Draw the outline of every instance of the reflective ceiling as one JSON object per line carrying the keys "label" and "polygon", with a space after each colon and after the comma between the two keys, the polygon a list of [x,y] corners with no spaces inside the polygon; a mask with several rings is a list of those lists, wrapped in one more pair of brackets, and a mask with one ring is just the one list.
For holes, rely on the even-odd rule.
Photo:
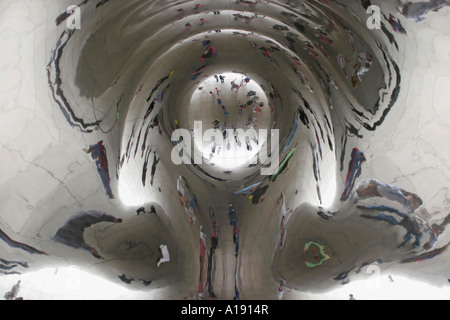
{"label": "reflective ceiling", "polygon": [[[311,294],[324,294],[356,280],[369,280],[372,274],[404,276],[439,287],[448,285],[450,259],[448,247],[450,153],[446,145],[449,134],[450,34],[449,3],[442,0],[408,2],[365,0],[254,1],[204,0],[194,1],[88,0],[78,3],[71,1],[0,1],[1,75],[0,271],[6,299],[27,298],[27,284],[21,277],[48,268],[76,267],[130,291],[118,298],[163,299],[302,299]],[[111,297],[99,291],[96,299]]]}

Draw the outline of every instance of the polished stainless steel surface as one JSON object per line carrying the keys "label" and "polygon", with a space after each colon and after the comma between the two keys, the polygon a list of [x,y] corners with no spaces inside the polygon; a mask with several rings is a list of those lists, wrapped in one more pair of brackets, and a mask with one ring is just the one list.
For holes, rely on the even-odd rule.
{"label": "polished stainless steel surface", "polygon": [[[370,281],[372,274],[407,278],[440,287],[448,285],[449,271],[447,218],[449,211],[449,131],[450,35],[449,3],[441,0],[403,3],[399,1],[271,1],[216,0],[182,1],[29,1],[0,1],[1,79],[0,254],[0,273],[5,298],[46,299],[74,298],[165,299],[318,299],[357,280]],[[33,279],[51,279],[46,270],[78,270],[65,276],[60,292],[46,286],[33,287]],[[121,289],[92,292],[83,281],[89,274]],[[10,290],[20,279],[20,292]],[[433,298],[449,297],[442,291]]]}

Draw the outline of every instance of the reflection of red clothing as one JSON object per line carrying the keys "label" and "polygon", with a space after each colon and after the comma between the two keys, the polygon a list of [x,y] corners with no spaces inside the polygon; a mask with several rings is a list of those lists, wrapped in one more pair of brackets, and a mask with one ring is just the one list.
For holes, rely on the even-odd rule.
{"label": "reflection of red clothing", "polygon": [[101,144],[99,144],[99,154],[100,152],[99,161],[100,167],[103,169],[107,169],[108,167],[106,156],[106,152],[103,145]]}
{"label": "reflection of red clothing", "polygon": [[200,255],[203,256],[205,255],[206,251],[206,246],[204,241],[201,237],[199,242],[200,244]]}
{"label": "reflection of red clothing", "polygon": [[207,51],[204,52],[201,57],[203,62],[203,58],[208,58],[212,56],[216,53],[216,48],[212,46],[208,48]]}
{"label": "reflection of red clothing", "polygon": [[108,170],[108,164],[106,155],[106,151],[105,149],[102,141],[101,141],[96,144],[91,146],[90,145],[89,152],[90,152],[92,157],[96,162],[98,168],[104,172],[108,179],[109,180],[110,180]]}
{"label": "reflection of red clothing", "polygon": [[100,176],[106,192],[107,192],[108,197],[112,198],[114,197],[111,190],[110,181],[106,151],[103,144],[103,141],[101,141],[96,144],[90,146],[87,152],[91,154],[92,159],[94,159],[96,164],[97,170]]}

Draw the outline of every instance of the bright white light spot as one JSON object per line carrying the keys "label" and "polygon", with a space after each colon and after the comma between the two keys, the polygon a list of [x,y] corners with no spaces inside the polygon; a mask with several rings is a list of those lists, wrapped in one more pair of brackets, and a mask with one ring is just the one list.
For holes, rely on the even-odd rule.
{"label": "bright white light spot", "polygon": [[376,276],[372,279],[352,281],[342,287],[323,294],[315,294],[293,293],[292,297],[285,296],[288,298],[299,298],[315,300],[349,300],[351,293],[356,300],[446,300],[450,299],[450,286],[436,287],[421,281],[413,280],[406,277],[398,276],[392,276],[392,282],[390,277],[386,275]]}
{"label": "bright white light spot", "polygon": [[151,292],[143,292],[136,290],[131,290],[121,285],[112,282],[81,269],[77,266],[68,266],[70,267],[49,268],[45,268],[38,271],[15,275],[2,276],[0,282],[0,288],[2,296],[9,291],[19,280],[21,281],[20,288],[17,297],[23,297],[24,300],[103,300],[120,299],[124,300],[131,299],[151,299]]}
{"label": "bright white light spot", "polygon": [[[244,74],[227,72],[215,76],[224,76],[224,84],[212,75],[198,85],[199,89],[194,92],[189,107],[189,124],[193,132],[198,132],[199,128],[196,124],[201,123],[201,132],[204,139],[200,140],[193,140],[196,151],[203,155],[204,163],[214,164],[215,168],[222,170],[230,170],[258,163],[258,154],[267,139],[267,131],[265,136],[259,133],[259,129],[268,129],[271,121],[271,111],[267,97],[260,85],[250,78],[246,81],[247,76]],[[216,138],[207,137],[204,133],[212,133],[206,130],[213,129],[215,120],[217,120],[217,128],[214,132],[221,136],[219,143],[215,142]],[[223,132],[230,129],[230,135],[224,137]],[[240,89],[232,88],[232,83],[236,84]],[[245,106],[242,110],[239,106]],[[239,138],[234,137],[240,134]]]}

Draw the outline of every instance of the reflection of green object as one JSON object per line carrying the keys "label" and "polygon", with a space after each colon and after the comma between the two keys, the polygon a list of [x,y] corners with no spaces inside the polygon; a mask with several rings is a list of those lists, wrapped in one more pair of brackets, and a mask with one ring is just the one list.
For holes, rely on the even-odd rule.
{"label": "reflection of green object", "polygon": [[118,121],[120,117],[120,115],[119,106],[123,96],[123,94],[119,97],[121,98],[116,99],[116,115]]}
{"label": "reflection of green object", "polygon": [[306,266],[312,268],[320,265],[325,261],[331,258],[324,252],[324,246],[321,245],[315,242],[311,242],[313,241],[306,243],[304,249],[305,255],[309,250],[311,245],[312,245],[316,246],[319,250],[320,255],[321,259],[317,262],[313,262],[305,261]]}
{"label": "reflection of green object", "polygon": [[187,189],[187,185],[186,181],[184,177],[180,175],[179,178],[180,183],[183,187],[183,188]]}
{"label": "reflection of green object", "polygon": [[283,159],[279,166],[275,172],[271,177],[270,179],[271,181],[275,181],[275,180],[279,174],[281,174],[288,166],[290,161],[292,160],[296,147],[293,147],[290,151]]}

